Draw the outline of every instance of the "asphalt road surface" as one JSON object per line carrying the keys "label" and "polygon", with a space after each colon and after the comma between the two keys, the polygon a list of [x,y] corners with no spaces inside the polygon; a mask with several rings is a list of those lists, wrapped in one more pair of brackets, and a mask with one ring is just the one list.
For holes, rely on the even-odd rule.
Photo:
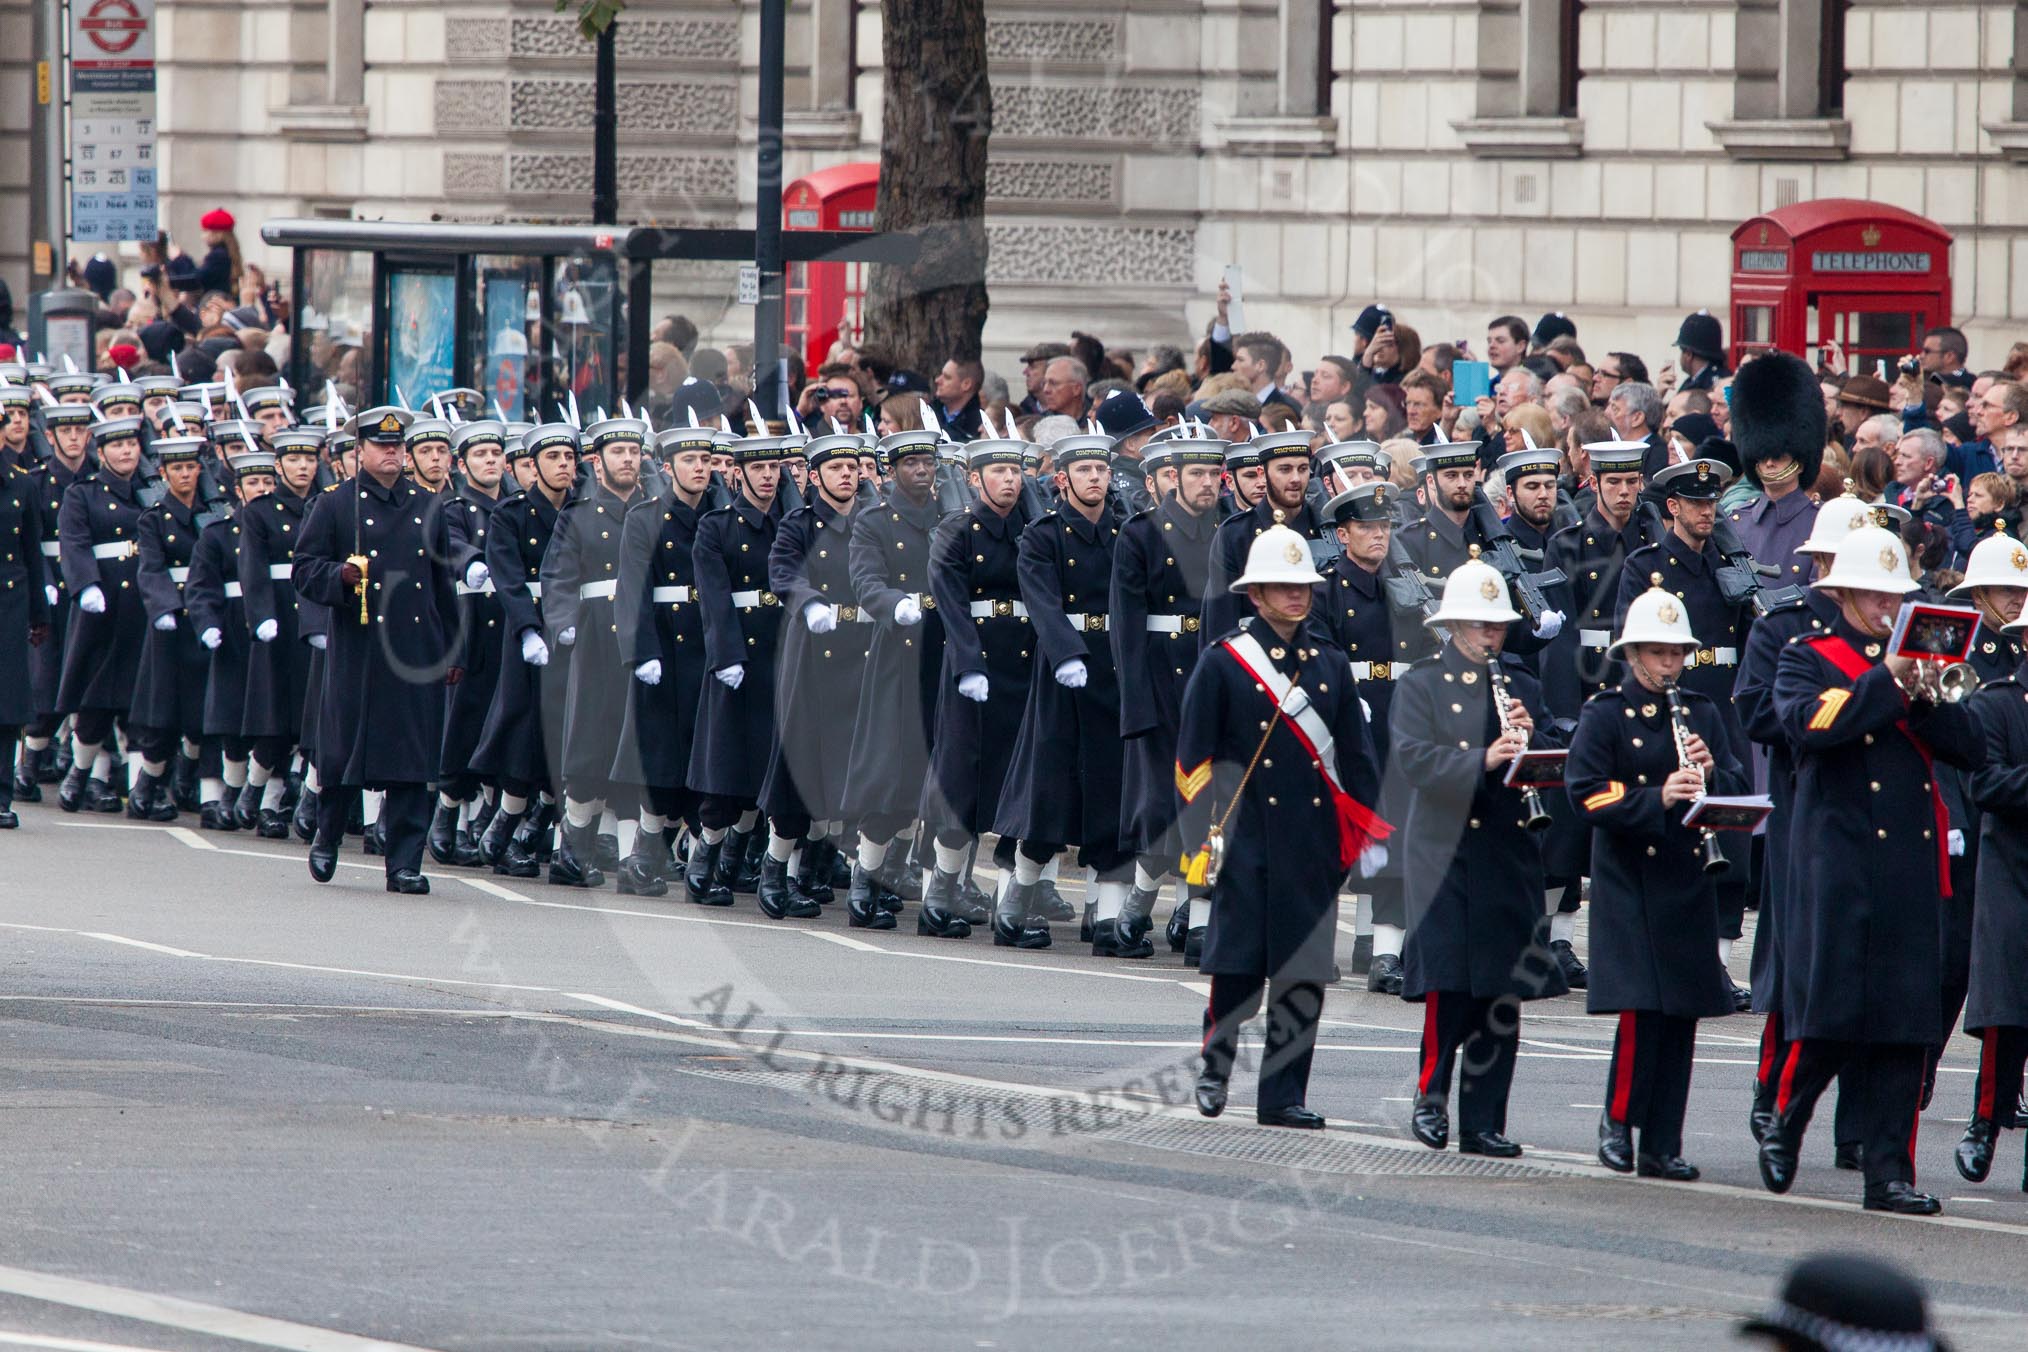
{"label": "asphalt road surface", "polygon": [[1704,1024],[1685,1148],[1705,1180],[1687,1187],[1608,1175],[1592,1158],[1612,1028],[1572,998],[1528,1006],[1510,1128],[1529,1153],[1510,1163],[1427,1152],[1406,1134],[1420,1010],[1349,983],[1331,990],[1309,1102],[1333,1120],[1324,1134],[1256,1127],[1244,1072],[1225,1118],[1206,1123],[1187,1106],[1205,985],[1166,950],[1143,964],[1093,960],[1068,927],[1040,954],[893,933],[849,931],[839,904],[813,923],[768,923],[747,898],[729,912],[433,869],[433,896],[394,898],[353,842],[333,885],[312,884],[297,845],[63,815],[43,805],[0,841],[0,1123],[0,1348],[844,1348],[1706,1348],[1731,1346],[1734,1321],[1766,1303],[1791,1260],[1824,1247],[1878,1252],[1917,1272],[1959,1348],[2014,1348],[2028,1339],[2028,1218],[2019,1135],[2007,1135],[1988,1184],[1965,1186],[1948,1161],[1969,1105],[1974,1044],[1958,1039],[1920,1136],[1918,1181],[1946,1198],[1937,1220],[1863,1214],[1857,1176],[1832,1170],[1826,1104],[1790,1197],[1761,1192],[1744,1123],[1759,1020],[1748,1015]]}

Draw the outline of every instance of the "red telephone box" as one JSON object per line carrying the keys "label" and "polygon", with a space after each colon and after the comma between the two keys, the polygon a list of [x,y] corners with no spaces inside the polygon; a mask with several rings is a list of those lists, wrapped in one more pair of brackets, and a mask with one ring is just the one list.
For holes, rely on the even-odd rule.
{"label": "red telephone box", "polygon": [[[803,354],[808,372],[814,373],[841,334],[856,344],[862,334],[862,311],[866,280],[864,262],[789,262],[786,280],[786,343]],[[878,185],[878,162],[859,162],[826,167],[796,180],[784,188],[784,230],[872,230]]]}
{"label": "red telephone box", "polygon": [[1840,343],[1853,373],[1872,373],[1875,360],[1894,361],[1920,350],[1924,330],[1951,322],[1950,234],[1935,223],[1897,207],[1854,199],[1826,199],[1799,203],[1749,219],[1733,232],[1731,357],[1734,368],[1747,356],[1773,348],[1799,354],[1816,365],[1827,342]]}

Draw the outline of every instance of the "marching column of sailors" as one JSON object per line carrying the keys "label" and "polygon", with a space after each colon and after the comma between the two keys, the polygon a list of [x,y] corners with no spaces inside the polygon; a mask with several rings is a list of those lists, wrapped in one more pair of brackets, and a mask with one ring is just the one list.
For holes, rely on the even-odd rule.
{"label": "marching column of sailors", "polygon": [[[708,394],[685,389],[692,425],[658,432],[632,416],[531,425],[485,418],[473,391],[443,391],[426,418],[400,408],[294,410],[292,393],[0,369],[0,737],[17,748],[0,820],[54,782],[59,807],[307,839],[312,876],[329,880],[348,832],[385,860],[389,891],[425,893],[424,858],[563,885],[729,906],[748,894],[775,921],[811,919],[841,896],[851,927],[887,930],[913,904],[918,934],[1036,950],[1073,919],[1096,956],[1147,960],[1163,888],[1177,884],[1167,940],[1212,978],[1199,1106],[1221,1112],[1242,1021],[1272,1002],[1260,1121],[1320,1126],[1303,1101],[1343,886],[1367,898],[1371,988],[1423,1005],[1411,1131],[1445,1148],[1455,1079],[1461,1151],[1518,1155],[1506,1121],[1523,1002],[1584,988],[1590,1012],[1617,1019],[1598,1152],[1610,1169],[1688,1180],[1682,1137],[1697,1022],[1752,1004],[1767,1016],[1749,1116],[1767,1186],[1788,1188],[1817,1096],[1839,1079],[1838,1160],[1862,1170],[1868,1207],[1935,1211],[1913,1184],[1913,1124],[1961,1011],[1983,1054],[1959,1169],[1981,1179],[2015,1114],[2028,1047],[2028,771],[2020,644],[2028,551],[2003,531],[1980,542],[1954,595],[1982,613],[1976,694],[1943,701],[1882,645],[1912,578],[1894,507],[1797,494],[1819,469],[1823,407],[1805,366],[1773,355],[1748,364],[1733,387],[1739,458],[1767,498],[1720,522],[1721,459],[1699,455],[1645,480],[1646,441],[1591,444],[1585,481],[1561,481],[1555,452],[1523,449],[1488,467],[1476,443],[1423,446],[1413,495],[1396,490],[1378,446],[1275,433],[1228,445],[1194,424],[1161,430],[1129,394],[1032,473],[1037,448],[1013,436],[736,434]],[[1685,824],[1688,804],[1762,785],[1774,804],[1764,837]],[[1508,768],[1538,749],[1568,748],[1563,786],[1537,798]],[[1727,971],[1745,907],[1758,908],[1751,995]],[[1052,882],[1071,852],[1089,880],[1082,918]],[[1570,946],[1584,878],[1590,880],[1590,969]],[[1516,508],[1506,524],[1485,503],[1489,467]],[[1001,878],[992,896],[974,878],[986,836]]]}

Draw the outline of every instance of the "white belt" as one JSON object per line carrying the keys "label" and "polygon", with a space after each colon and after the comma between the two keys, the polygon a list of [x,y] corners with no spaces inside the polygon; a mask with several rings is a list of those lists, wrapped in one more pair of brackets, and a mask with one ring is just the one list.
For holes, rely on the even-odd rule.
{"label": "white belt", "polygon": [[1610,630],[1588,629],[1579,629],[1578,635],[1581,645],[1587,648],[1600,649],[1610,647],[1612,639]]}
{"label": "white belt", "polygon": [[1108,628],[1109,615],[1104,614],[1081,613],[1066,613],[1065,617],[1075,630],[1082,632],[1105,632]]}
{"label": "white belt", "polygon": [[1718,648],[1700,648],[1689,654],[1685,667],[1717,666],[1724,667],[1735,667],[1738,662],[1738,650],[1732,646]]}
{"label": "white belt", "polygon": [[180,586],[187,582],[190,570],[188,566],[172,566],[166,569],[171,579]]}
{"label": "white belt", "polygon": [[1407,667],[1408,663],[1376,662],[1353,661],[1349,664],[1356,679],[1362,681],[1370,680],[1384,682],[1394,680]]}
{"label": "white belt", "polygon": [[579,599],[611,599],[616,596],[617,580],[603,580],[581,585],[579,589]]}
{"label": "white belt", "polygon": [[293,563],[277,563],[269,565],[269,576],[271,580],[292,580]]}
{"label": "white belt", "polygon": [[671,586],[657,586],[651,590],[651,602],[655,604],[669,604],[686,603],[692,600],[692,588],[688,586]]}
{"label": "white belt", "polygon": [[973,618],[1014,617],[1028,618],[1028,610],[1023,602],[1016,600],[978,600],[970,603],[970,613]]}
{"label": "white belt", "polygon": [[747,590],[732,592],[730,599],[736,609],[751,609],[762,606],[771,606],[779,604],[778,597],[770,591]]}
{"label": "white belt", "polygon": [[51,558],[60,558],[61,550],[61,545],[59,541],[50,540],[41,542],[40,547],[44,556]]}
{"label": "white belt", "polygon": [[456,595],[492,595],[496,591],[490,578],[485,584],[479,587],[472,587],[461,580],[454,583]]}
{"label": "white belt", "polygon": [[1200,616],[1194,615],[1148,615],[1146,619],[1146,631],[1152,633],[1170,634],[1197,633],[1201,626]]}
{"label": "white belt", "polygon": [[237,581],[226,581],[223,585],[224,596],[228,599],[242,598],[243,594],[242,584]]}
{"label": "white belt", "polygon": [[92,547],[93,557],[100,559],[123,559],[136,556],[138,552],[138,545],[132,541],[124,541],[116,543],[96,544]]}

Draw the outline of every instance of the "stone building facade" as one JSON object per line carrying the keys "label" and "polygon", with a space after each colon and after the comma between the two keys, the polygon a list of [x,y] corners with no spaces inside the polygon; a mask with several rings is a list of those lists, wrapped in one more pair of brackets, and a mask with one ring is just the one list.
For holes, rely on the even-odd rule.
{"label": "stone building facade", "polygon": [[[1975,360],[1997,358],[2028,316],[2028,4],[1993,0],[1238,0],[988,0],[994,126],[989,184],[989,362],[1004,370],[1027,341],[1084,327],[1122,345],[1184,340],[1203,323],[1221,268],[1242,265],[1248,325],[1276,329],[1305,357],[1343,348],[1348,322],[1368,300],[1385,300],[1432,340],[1481,335],[1491,314],[1572,311],[1588,345],[1664,350],[1683,312],[1726,302],[1730,229],[1755,212],[1811,197],[1873,197],[1931,217],[1951,231],[1957,319],[1973,334]],[[590,195],[591,51],[547,0],[159,0],[163,223],[192,244],[201,212],[222,203],[247,223],[282,214],[429,219],[583,220]],[[752,222],[757,15],[752,0],[631,0],[620,38],[622,219],[676,224]],[[786,177],[839,161],[877,159],[882,99],[878,0],[794,0],[790,8]],[[34,98],[26,0],[0,0],[0,269],[20,292],[29,248],[26,129]],[[659,269],[658,299],[730,339],[746,325],[728,264]]]}

